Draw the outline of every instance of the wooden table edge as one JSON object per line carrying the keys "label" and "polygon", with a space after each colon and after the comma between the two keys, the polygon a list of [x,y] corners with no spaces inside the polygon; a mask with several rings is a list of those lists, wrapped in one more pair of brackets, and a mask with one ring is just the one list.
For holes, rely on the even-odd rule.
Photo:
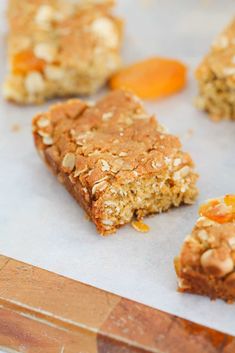
{"label": "wooden table edge", "polygon": [[230,353],[235,352],[235,338],[231,336],[163,312],[79,282],[33,266],[0,255],[0,348],[10,351],[33,353],[138,353],[144,352],[161,353]]}

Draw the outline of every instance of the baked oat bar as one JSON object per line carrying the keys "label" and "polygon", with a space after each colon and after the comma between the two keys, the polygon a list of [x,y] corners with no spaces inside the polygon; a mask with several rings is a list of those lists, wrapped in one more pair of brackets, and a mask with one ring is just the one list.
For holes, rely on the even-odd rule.
{"label": "baked oat bar", "polygon": [[9,0],[8,18],[10,30],[8,40],[8,49],[9,73],[3,88],[3,93],[6,99],[21,103],[40,103],[47,99],[58,96],[88,95],[94,92],[105,83],[108,78],[120,67],[120,49],[122,38],[122,22],[111,14],[111,7],[115,1],[109,0],[92,1],[84,0],[76,3],[72,1],[60,0]]}
{"label": "baked oat bar", "polygon": [[54,173],[86,211],[90,218],[95,224],[99,233],[104,235],[114,233],[118,227],[130,222],[135,218],[140,219],[147,215],[168,210],[172,206],[178,206],[182,203],[192,204],[197,196],[197,189],[195,185],[197,178],[192,160],[187,153],[182,152],[180,143],[177,137],[168,134],[155,118],[147,113],[137,98],[130,93],[122,91],[113,91],[93,106],[80,100],[73,100],[53,106],[48,112],[35,117],[33,121],[33,131],[36,146],[40,154]]}
{"label": "baked oat bar", "polygon": [[179,291],[184,292],[188,292],[208,296],[212,299],[220,298],[228,302],[234,301],[235,297],[235,204],[235,195],[227,195],[224,197],[210,200],[201,207],[199,212],[201,217],[198,220],[191,234],[186,238],[179,256],[175,261],[175,265],[178,278],[179,287]]}
{"label": "baked oat bar", "polygon": [[204,59],[196,71],[196,76],[199,86],[199,95],[196,101],[196,106],[200,109],[208,112],[210,117],[214,120],[228,119],[235,120],[235,17],[230,25],[225,30],[214,42],[208,55]]}

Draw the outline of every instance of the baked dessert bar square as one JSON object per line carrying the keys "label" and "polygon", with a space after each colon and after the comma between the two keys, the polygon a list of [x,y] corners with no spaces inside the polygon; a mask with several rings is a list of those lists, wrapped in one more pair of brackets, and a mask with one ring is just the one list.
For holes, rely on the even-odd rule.
{"label": "baked dessert bar square", "polygon": [[209,296],[212,299],[220,298],[228,302],[234,301],[235,297],[235,269],[234,265],[235,261],[235,195],[227,195],[224,197],[210,200],[201,207],[199,212],[201,216],[197,221],[192,233],[186,238],[179,256],[175,261],[175,265],[179,283],[179,291],[183,292],[187,292]]}
{"label": "baked dessert bar square", "polygon": [[154,117],[146,113],[138,98],[131,94],[120,90],[111,92],[93,106],[80,100],[73,100],[53,106],[48,112],[35,117],[33,121],[33,133],[36,146],[40,154],[53,172],[82,206],[96,226],[99,233],[104,235],[114,233],[118,227],[130,222],[135,218],[140,219],[147,215],[168,210],[172,206],[178,206],[182,203],[189,204],[193,203],[197,195],[196,181],[198,176],[194,171],[194,166],[189,154],[182,152],[178,138],[167,133]]}
{"label": "baked dessert bar square", "polygon": [[197,107],[209,113],[210,117],[214,120],[228,119],[235,120],[235,17],[230,25],[218,37],[214,42],[208,55],[204,59],[196,71],[196,76],[199,86],[199,95],[196,101]]}
{"label": "baked dessert bar square", "polygon": [[122,22],[111,14],[111,8],[115,1],[105,0],[101,1],[85,0],[76,3],[72,1],[60,0],[10,0],[8,12],[9,27],[8,48],[9,73],[4,84],[3,93],[6,99],[21,103],[40,103],[49,98],[63,96],[87,95],[92,93],[104,84],[107,80],[120,66],[120,50],[122,38]]}

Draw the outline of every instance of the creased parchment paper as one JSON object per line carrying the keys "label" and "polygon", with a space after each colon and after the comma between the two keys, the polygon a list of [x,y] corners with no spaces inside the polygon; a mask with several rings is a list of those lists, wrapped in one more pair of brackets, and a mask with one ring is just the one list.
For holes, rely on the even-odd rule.
{"label": "creased parchment paper", "polygon": [[[127,25],[124,55],[125,62],[129,62],[153,55],[163,55],[183,59],[189,67],[189,82],[185,91],[168,99],[146,104],[149,112],[156,113],[160,121],[181,138],[184,148],[192,154],[201,177],[199,182],[200,196],[197,205],[190,207],[185,207],[152,217],[146,220],[152,230],[147,234],[139,234],[129,226],[124,227],[114,236],[103,238],[98,236],[93,225],[86,220],[82,210],[45,167],[35,151],[31,136],[31,118],[37,112],[47,109],[48,104],[38,107],[19,107],[5,102],[0,97],[0,253],[21,260],[138,301],[151,306],[231,334],[235,334],[235,305],[227,305],[221,301],[212,302],[206,298],[190,295],[176,293],[176,278],[173,266],[173,257],[178,254],[183,239],[190,231],[197,217],[198,204],[205,199],[219,195],[235,192],[235,123],[228,122],[214,123],[193,107],[192,100],[196,93],[196,86],[191,73],[207,49],[214,36],[229,21],[234,10],[234,0],[224,2],[220,0],[210,1],[179,0],[175,1],[156,0],[151,1],[129,0],[119,0],[118,12],[125,17]],[[0,4],[1,9],[0,32],[0,74],[2,82],[6,69],[4,6],[6,2],[2,0]]]}

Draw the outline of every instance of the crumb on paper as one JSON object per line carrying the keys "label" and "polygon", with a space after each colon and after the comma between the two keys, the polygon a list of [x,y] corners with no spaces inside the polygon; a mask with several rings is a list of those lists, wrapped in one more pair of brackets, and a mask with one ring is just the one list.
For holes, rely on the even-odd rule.
{"label": "crumb on paper", "polygon": [[194,133],[194,131],[191,127],[190,129],[188,129],[185,135],[185,139],[187,140],[191,139]]}
{"label": "crumb on paper", "polygon": [[150,227],[146,224],[142,222],[144,221],[133,221],[131,224],[133,228],[139,232],[144,233],[146,233],[150,231]]}
{"label": "crumb on paper", "polygon": [[213,0],[201,0],[202,5],[206,7],[209,7],[213,5]]}
{"label": "crumb on paper", "polygon": [[20,131],[21,127],[20,124],[16,123],[11,126],[11,131],[15,133]]}
{"label": "crumb on paper", "polygon": [[154,2],[154,0],[141,0],[141,2],[143,6],[143,7],[148,8],[152,6]]}

